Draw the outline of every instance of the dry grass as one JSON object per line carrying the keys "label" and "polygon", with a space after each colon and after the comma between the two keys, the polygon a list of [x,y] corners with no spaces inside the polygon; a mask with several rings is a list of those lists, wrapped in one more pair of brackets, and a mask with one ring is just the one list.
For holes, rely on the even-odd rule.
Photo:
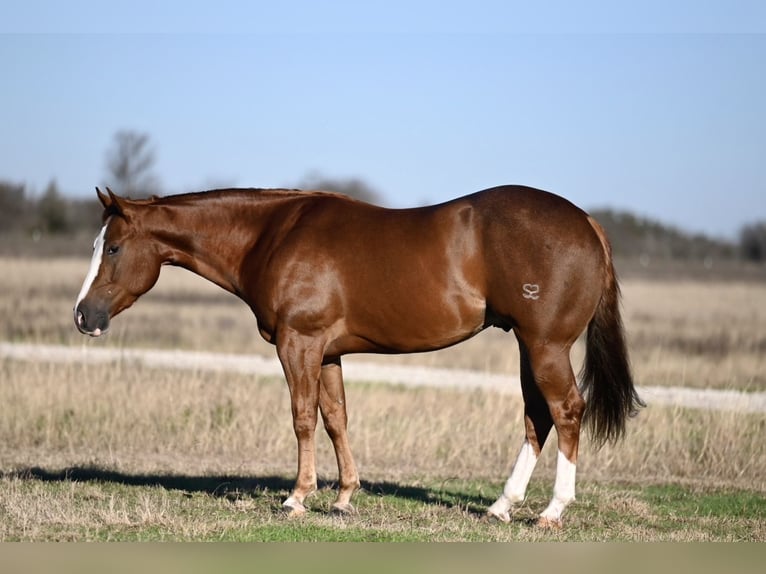
{"label": "dry grass", "polygon": [[[21,363],[4,359],[0,365],[4,383],[0,391],[0,468],[42,467],[51,468],[90,464],[134,472],[232,473],[290,475],[294,472],[295,443],[290,418],[289,399],[283,381],[219,373],[196,373],[107,365],[56,365]],[[522,407],[520,399],[491,392],[393,388],[386,386],[350,384],[348,393],[352,447],[365,478],[393,480],[430,476],[495,480],[506,475],[522,439]],[[595,452],[586,442],[578,469],[582,477],[593,480],[694,482],[766,490],[766,447],[761,439],[766,424],[763,416],[673,408],[651,407],[631,422],[625,442]],[[319,473],[333,481],[336,471],[328,439],[319,433]],[[552,477],[554,460],[552,447],[540,462],[539,475]]]}
{"label": "dry grass", "polygon": [[[321,512],[311,515],[305,523],[289,525],[276,512],[294,476],[296,448],[289,415],[288,394],[282,381],[225,374],[137,368],[124,365],[49,365],[2,360],[0,368],[0,535],[0,539],[230,539],[229,533],[279,539],[330,535],[352,539],[481,540],[596,539],[757,539],[766,535],[763,524],[747,513],[728,530],[711,523],[704,513],[675,528],[679,518],[662,515],[651,485],[678,484],[686,490],[671,495],[684,501],[692,492],[701,500],[720,489],[766,493],[766,454],[763,416],[652,407],[631,423],[625,443],[595,451],[585,442],[578,470],[579,498],[570,511],[570,528],[563,534],[535,532],[528,524],[545,505],[551,493],[555,450],[549,445],[535,473],[529,495],[511,527],[483,524],[476,518],[500,491],[522,437],[520,399],[488,392],[404,388],[349,384],[350,436],[366,491],[356,497],[360,515],[340,522]],[[312,508],[329,508],[336,471],[329,441],[320,430],[318,445],[319,478],[328,484],[311,502]]]}
{"label": "dry grass", "polygon": [[752,282],[705,282],[632,280],[623,285],[625,320],[633,362],[639,381],[644,384],[718,388],[734,388],[748,390],[766,390],[766,284]]}
{"label": "dry grass", "polygon": [[[242,302],[202,279],[184,270],[165,268],[157,286],[112,323],[112,332],[105,340],[87,341],[72,327],[71,308],[89,264],[83,259],[24,260],[0,257],[0,339],[18,341],[193,349],[274,356],[274,349],[259,338],[252,313]],[[712,281],[652,281],[632,279],[623,282],[624,316],[637,383],[645,386],[665,385],[766,391],[766,287],[763,283]],[[364,360],[473,369],[518,374],[518,352],[512,336],[494,328],[452,349],[426,354],[381,357],[365,355]],[[584,352],[581,344],[573,350],[573,359],[578,366]]]}

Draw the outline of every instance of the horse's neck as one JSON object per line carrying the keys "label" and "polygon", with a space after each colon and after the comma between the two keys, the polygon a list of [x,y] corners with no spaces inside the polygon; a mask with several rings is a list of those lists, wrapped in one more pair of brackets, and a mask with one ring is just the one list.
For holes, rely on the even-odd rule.
{"label": "horse's neck", "polygon": [[[243,204],[233,200],[210,203],[202,201],[179,205],[168,205],[165,209],[172,210],[172,216],[157,222],[154,233],[167,249],[166,263],[185,268],[209,280],[230,292],[237,294],[241,292],[239,272],[244,258],[248,251],[258,240],[264,226],[270,215],[277,206],[277,201],[249,201]],[[169,220],[173,222],[172,227],[168,225]]]}

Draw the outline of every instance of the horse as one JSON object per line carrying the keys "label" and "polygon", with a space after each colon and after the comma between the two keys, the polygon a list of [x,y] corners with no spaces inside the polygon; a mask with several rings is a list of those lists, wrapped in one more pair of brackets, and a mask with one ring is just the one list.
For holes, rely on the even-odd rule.
{"label": "horse", "polygon": [[[620,295],[609,243],[603,228],[583,210],[556,194],[524,186],[499,186],[432,206],[391,210],[330,192],[271,189],[226,189],[133,200],[95,188],[103,209],[103,225],[94,242],[92,260],[74,306],[74,321],[79,332],[96,338],[108,331],[111,320],[154,286],[163,265],[180,266],[207,279],[243,300],[253,312],[260,335],[275,346],[290,392],[293,427],[298,447],[296,482],[282,509],[292,516],[306,513],[305,499],[317,488],[314,441],[319,412],[336,454],[339,480],[332,512],[355,512],[350,499],[361,483],[349,444],[341,356],[352,353],[417,353],[449,347],[492,327],[514,332],[520,351],[520,378],[524,407],[524,440],[501,495],[487,510],[487,516],[508,523],[514,506],[524,500],[533,469],[551,429],[556,428],[558,449],[553,496],[538,520],[540,527],[561,527],[564,510],[575,499],[575,480],[581,424],[587,424],[597,446],[624,436],[626,420],[644,406],[634,387],[620,312]],[[570,362],[570,347],[587,328],[586,355],[579,387]]]}

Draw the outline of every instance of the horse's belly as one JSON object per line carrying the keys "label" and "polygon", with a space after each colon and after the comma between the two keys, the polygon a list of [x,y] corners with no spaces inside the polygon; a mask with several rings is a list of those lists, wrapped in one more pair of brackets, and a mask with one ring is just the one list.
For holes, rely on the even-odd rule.
{"label": "horse's belly", "polygon": [[349,335],[367,344],[368,348],[361,352],[404,353],[430,351],[446,347],[467,339],[481,331],[485,325],[485,303],[483,298],[453,297],[441,302],[435,299],[422,299],[415,297],[406,301],[402,299],[397,306],[374,309],[368,308],[347,322],[349,329]]}

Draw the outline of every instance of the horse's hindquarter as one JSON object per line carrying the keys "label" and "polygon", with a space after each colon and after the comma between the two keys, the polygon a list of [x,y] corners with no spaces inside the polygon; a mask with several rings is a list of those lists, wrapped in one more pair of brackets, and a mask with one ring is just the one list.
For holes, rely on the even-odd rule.
{"label": "horse's hindquarter", "polygon": [[482,194],[479,202],[484,221],[483,240],[487,265],[487,294],[488,312],[491,317],[500,317],[504,327],[519,327],[545,340],[553,336],[569,339],[578,336],[592,316],[602,292],[605,267],[604,250],[585,212],[559,196],[532,188],[512,187],[488,190]]}

